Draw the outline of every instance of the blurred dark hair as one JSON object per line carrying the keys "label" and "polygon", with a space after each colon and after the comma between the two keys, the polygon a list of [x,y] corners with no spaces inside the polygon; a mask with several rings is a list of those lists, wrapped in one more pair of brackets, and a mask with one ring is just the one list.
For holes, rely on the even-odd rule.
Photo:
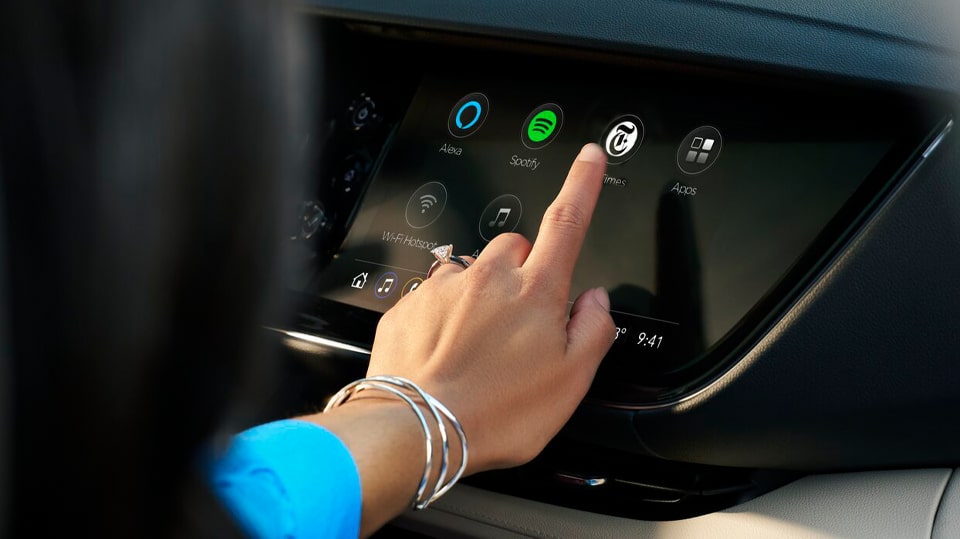
{"label": "blurred dark hair", "polygon": [[294,173],[290,166],[294,44],[284,4],[270,1],[214,1],[58,2],[7,0],[0,9],[0,171],[2,175],[0,245],[7,328],[0,349],[12,358],[0,376],[12,391],[12,418],[0,436],[7,444],[4,510],[9,536],[154,537],[182,533],[183,506],[198,448],[223,422],[231,403],[253,398],[245,381],[269,378],[270,362],[264,357],[259,328],[268,310],[280,308],[274,292],[282,201]]}

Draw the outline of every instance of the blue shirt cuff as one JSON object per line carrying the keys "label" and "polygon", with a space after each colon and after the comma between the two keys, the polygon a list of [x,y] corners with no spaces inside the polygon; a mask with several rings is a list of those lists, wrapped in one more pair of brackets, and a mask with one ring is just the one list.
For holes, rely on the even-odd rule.
{"label": "blue shirt cuff", "polygon": [[245,531],[255,538],[356,538],[359,534],[361,503],[360,479],[354,460],[345,445],[332,433],[316,424],[297,420],[283,420],[255,427],[235,436],[227,452],[213,462],[208,471],[212,486],[226,507]]}

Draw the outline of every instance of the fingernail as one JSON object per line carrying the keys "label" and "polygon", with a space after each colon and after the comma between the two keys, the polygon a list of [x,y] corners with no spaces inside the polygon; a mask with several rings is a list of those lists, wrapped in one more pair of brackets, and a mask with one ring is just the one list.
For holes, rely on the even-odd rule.
{"label": "fingernail", "polygon": [[593,290],[593,294],[594,298],[597,302],[604,310],[609,311],[611,306],[608,293],[604,287],[598,287]]}
{"label": "fingernail", "polygon": [[605,164],[607,159],[606,155],[599,145],[593,143],[589,143],[582,148],[576,160],[602,164]]}

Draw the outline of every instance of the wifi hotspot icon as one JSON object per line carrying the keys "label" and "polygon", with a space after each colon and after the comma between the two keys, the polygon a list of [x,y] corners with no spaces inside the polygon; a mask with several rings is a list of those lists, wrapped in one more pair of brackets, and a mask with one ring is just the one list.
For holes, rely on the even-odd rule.
{"label": "wifi hotspot icon", "polygon": [[561,107],[555,103],[546,103],[535,108],[526,119],[521,130],[521,141],[528,148],[534,150],[540,149],[546,146],[555,139],[561,129],[563,121],[563,112]]}
{"label": "wifi hotspot icon", "polygon": [[406,206],[405,215],[408,225],[415,229],[422,229],[434,223],[439,217],[443,213],[447,199],[447,191],[445,185],[436,181],[431,181],[420,186],[410,197]]}
{"label": "wifi hotspot icon", "polygon": [[420,200],[421,214],[425,214],[429,210],[437,203],[437,197],[431,194],[421,195],[419,199]]}

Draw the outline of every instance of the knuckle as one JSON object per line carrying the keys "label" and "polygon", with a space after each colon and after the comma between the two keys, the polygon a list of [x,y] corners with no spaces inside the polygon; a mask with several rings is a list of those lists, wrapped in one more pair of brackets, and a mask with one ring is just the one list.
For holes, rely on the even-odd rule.
{"label": "knuckle", "polygon": [[464,271],[468,280],[470,283],[483,286],[493,281],[496,268],[496,266],[481,263],[472,265],[471,267]]}
{"label": "knuckle", "polygon": [[489,243],[498,245],[502,244],[506,247],[511,248],[528,247],[531,243],[522,235],[515,232],[508,232],[497,236]]}
{"label": "knuckle", "polygon": [[579,230],[585,227],[587,219],[584,210],[575,204],[567,202],[555,201],[547,210],[544,215],[544,222],[557,229],[566,230]]}

